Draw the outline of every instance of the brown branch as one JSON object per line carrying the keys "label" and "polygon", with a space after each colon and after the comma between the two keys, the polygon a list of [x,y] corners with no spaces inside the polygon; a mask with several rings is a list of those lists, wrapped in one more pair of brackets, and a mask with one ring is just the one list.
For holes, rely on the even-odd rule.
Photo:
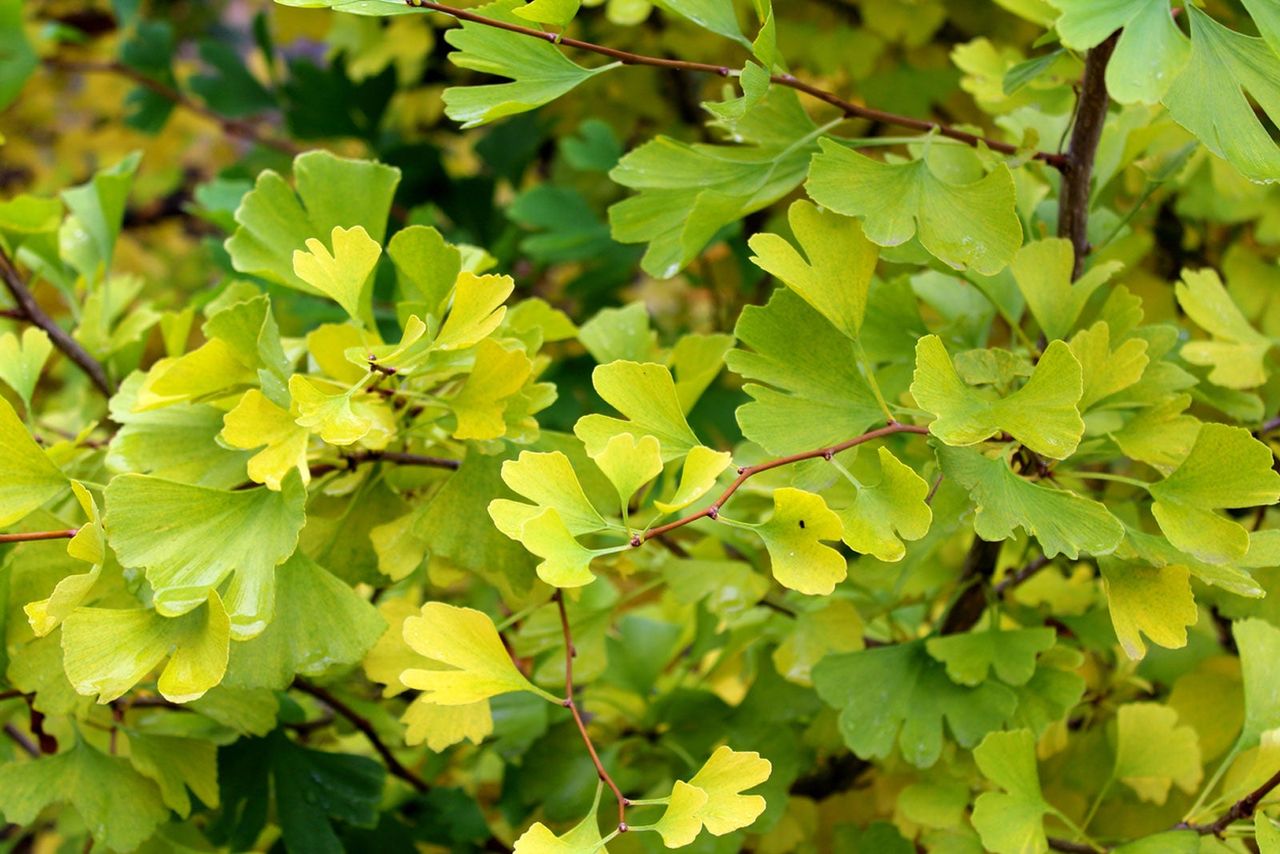
{"label": "brown branch", "polygon": [[1119,30],[1088,51],[1074,125],[1062,175],[1059,199],[1058,236],[1070,239],[1074,252],[1073,280],[1081,275],[1089,248],[1087,228],[1095,156],[1105,122],[1110,99],[1106,89],[1105,71],[1119,35]]}
{"label": "brown branch", "polygon": [[[634,53],[492,18],[470,11],[427,0],[406,0],[407,5],[447,14],[457,19],[533,37],[556,45],[569,47],[611,58],[625,65],[646,66],[707,73],[723,77],[735,76],[735,71],[728,66],[659,57]],[[874,109],[843,99],[831,92],[800,80],[791,74],[772,74],[770,82],[804,93],[838,109],[846,116],[926,132],[936,132],[942,136],[973,146],[984,145],[992,150],[1012,155],[1019,150],[1017,146],[937,123]],[[1064,167],[1066,159],[1063,155],[1039,150],[1033,157],[1059,169]]]}
{"label": "brown branch", "polygon": [[12,722],[5,724],[3,728],[4,733],[29,755],[35,758],[40,758],[41,752],[35,743],[19,730]]}
{"label": "brown branch", "polygon": [[626,809],[630,803],[603,765],[595,748],[575,699],[572,664],[573,659],[576,655],[576,649],[573,645],[570,624],[564,602],[562,590],[557,590],[554,596],[557,603],[562,627],[565,649],[565,699],[561,702],[571,713],[600,779],[614,794],[618,807],[618,828],[619,833],[628,831],[626,820]]}
{"label": "brown branch", "polygon": [[946,635],[962,633],[973,627],[985,612],[987,603],[987,583],[994,572],[1002,545],[1001,541],[992,542],[983,539],[975,534],[974,539],[964,561],[960,579],[962,590],[943,620],[939,633]]}
{"label": "brown branch", "polygon": [[993,591],[996,596],[1000,596],[1007,590],[1017,586],[1036,574],[1051,563],[1050,559],[1042,555],[1029,562],[1016,572],[1006,574],[1004,578],[994,586]]}
{"label": "brown branch", "polygon": [[0,276],[25,320],[44,330],[54,345],[86,373],[95,386],[108,398],[114,393],[114,388],[103,365],[91,355],[68,333],[47,314],[34,297],[10,256],[0,247]]}
{"label": "brown branch", "polygon": [[1190,830],[1202,835],[1212,835],[1221,837],[1226,828],[1237,821],[1252,818],[1258,806],[1263,799],[1280,785],[1280,771],[1277,772],[1257,788],[1233,804],[1225,813],[1212,823],[1200,824],[1182,822],[1175,826],[1175,830]]}
{"label": "brown branch", "polygon": [[1047,837],[1047,841],[1048,847],[1052,850],[1063,852],[1067,852],[1067,854],[1098,854],[1106,849],[1100,849],[1090,844],[1082,842],[1077,842],[1055,837]]}
{"label": "brown branch", "polygon": [[712,504],[701,510],[634,536],[631,544],[637,547],[650,540],[702,518],[716,518],[721,508],[747,480],[760,473],[805,460],[821,458],[830,460],[835,454],[869,441],[898,433],[928,434],[928,427],[895,423],[873,430],[835,445],[790,455],[738,470],[738,476],[732,483]]}
{"label": "brown branch", "polygon": [[425,792],[431,787],[423,778],[400,762],[381,738],[369,720],[361,715],[326,689],[298,677],[294,681],[292,687],[315,698],[346,719],[359,731],[363,734],[383,760],[391,774],[403,780],[418,792]]}
{"label": "brown branch", "polygon": [[[77,534],[78,529],[29,532],[23,532],[0,534],[0,544],[61,539],[70,539]],[[0,700],[4,696],[0,694]]]}
{"label": "brown branch", "polygon": [[[313,477],[335,471],[353,469],[359,465],[370,462],[382,461],[407,466],[434,467],[455,470],[460,468],[461,460],[393,451],[381,451],[367,450],[345,456],[342,463],[317,463],[310,466],[310,471]],[[257,484],[250,483],[243,486],[250,487]]]}
{"label": "brown branch", "polygon": [[301,153],[304,149],[290,141],[265,132],[255,123],[222,115],[185,93],[118,61],[69,60],[56,57],[47,57],[42,60],[47,68],[81,74],[105,73],[121,76],[184,109],[218,124],[225,133],[276,150],[291,157]]}

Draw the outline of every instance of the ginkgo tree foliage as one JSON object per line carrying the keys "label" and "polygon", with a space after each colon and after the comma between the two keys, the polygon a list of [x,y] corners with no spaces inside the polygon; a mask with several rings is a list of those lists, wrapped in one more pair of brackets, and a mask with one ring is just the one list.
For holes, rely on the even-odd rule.
{"label": "ginkgo tree foliage", "polygon": [[49,4],[0,0],[0,282],[0,844],[7,850],[215,851],[512,850],[525,854],[661,851],[1280,852],[1280,409],[1280,147],[1280,9],[1266,0],[1000,0],[992,4],[937,0],[501,0],[485,4],[343,0],[215,3],[190,16],[161,3]]}

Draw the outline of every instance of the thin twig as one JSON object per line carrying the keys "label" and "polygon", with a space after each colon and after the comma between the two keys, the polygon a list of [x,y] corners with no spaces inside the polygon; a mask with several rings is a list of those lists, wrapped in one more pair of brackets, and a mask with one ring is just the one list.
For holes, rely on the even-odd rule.
{"label": "thin twig", "polygon": [[70,539],[77,534],[78,529],[62,530],[0,534],[0,544],[61,539]]}
{"label": "thin twig", "polygon": [[346,719],[359,731],[363,734],[383,760],[391,774],[403,780],[419,792],[425,792],[430,788],[429,784],[416,773],[401,763],[383,741],[369,720],[357,712],[326,689],[299,677],[294,680],[292,687],[315,698]]}
{"label": "thin twig", "polygon": [[1047,843],[1049,848],[1056,851],[1065,852],[1068,854],[1099,854],[1099,852],[1104,850],[1087,843],[1081,842],[1076,842],[1056,837],[1047,837]]}
{"label": "thin twig", "polygon": [[821,458],[830,460],[835,454],[869,441],[898,433],[928,434],[928,427],[895,423],[873,430],[835,445],[789,455],[738,470],[738,476],[722,494],[710,505],[701,510],[634,536],[631,544],[637,547],[650,540],[702,518],[716,518],[723,506],[746,481],[760,473],[805,460]]}
{"label": "thin twig", "polygon": [[[427,0],[406,0],[407,5],[447,14],[457,19],[528,36],[555,44],[606,56],[625,65],[638,65],[707,73],[723,77],[737,76],[740,72],[728,66],[659,57],[634,53],[492,18],[470,11]],[[771,82],[804,93],[839,109],[846,117],[865,119],[872,122],[908,128],[926,133],[933,132],[972,146],[984,145],[992,150],[1012,155],[1019,151],[1017,146],[937,123],[874,109],[843,99],[831,92],[800,80],[791,74],[772,74]],[[1064,155],[1038,150],[1033,157],[1059,169],[1066,164]]]}
{"label": "thin twig", "polygon": [[565,699],[561,702],[571,713],[594,765],[600,780],[614,793],[618,806],[618,832],[625,832],[629,829],[626,820],[626,808],[630,803],[603,765],[595,748],[575,699],[572,664],[576,651],[572,641],[572,635],[562,590],[557,590],[554,596],[558,606],[565,646]]}
{"label": "thin twig", "polygon": [[44,330],[54,345],[86,373],[95,386],[109,398],[114,392],[114,388],[103,365],[91,355],[68,333],[47,314],[34,297],[10,256],[0,247],[0,276],[25,320]]}
{"label": "thin twig", "polygon": [[1174,827],[1179,830],[1190,830],[1202,835],[1212,835],[1221,837],[1226,828],[1237,821],[1251,818],[1262,800],[1280,785],[1280,771],[1278,771],[1260,786],[1233,804],[1225,813],[1212,823],[1200,824],[1182,822]]}
{"label": "thin twig", "polygon": [[1016,572],[1006,574],[1002,580],[994,586],[993,591],[997,597],[1009,589],[1019,585],[1050,564],[1051,560],[1043,555],[1032,560]]}
{"label": "thin twig", "polygon": [[37,758],[41,756],[41,752],[37,745],[23,733],[11,722],[4,724],[3,730],[5,734],[27,753],[32,757]]}
{"label": "thin twig", "polygon": [[[334,471],[352,469],[364,463],[381,461],[393,463],[398,465],[441,468],[455,470],[461,466],[461,460],[402,452],[367,450],[345,456],[342,463],[317,463],[310,466],[310,473],[314,476],[330,473]],[[246,488],[257,484],[249,483]]]}
{"label": "thin twig", "polygon": [[69,60],[57,57],[46,57],[43,61],[46,67],[57,70],[83,74],[103,73],[121,76],[182,108],[216,123],[228,134],[268,147],[290,156],[300,154],[304,149],[288,140],[266,133],[255,123],[222,115],[183,92],[118,61]]}

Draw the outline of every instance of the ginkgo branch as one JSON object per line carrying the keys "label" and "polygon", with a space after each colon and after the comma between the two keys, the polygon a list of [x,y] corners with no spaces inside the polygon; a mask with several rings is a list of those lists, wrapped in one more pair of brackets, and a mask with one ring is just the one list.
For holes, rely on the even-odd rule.
{"label": "ginkgo branch", "polygon": [[1280,770],[1279,770],[1257,788],[1236,802],[1215,821],[1205,824],[1197,824],[1184,821],[1175,826],[1175,829],[1191,830],[1201,835],[1221,836],[1228,826],[1237,821],[1252,818],[1262,800],[1280,785]]}
{"label": "ginkgo branch", "polygon": [[701,510],[635,535],[631,544],[638,547],[647,541],[703,518],[717,518],[722,507],[751,477],[769,470],[807,460],[821,458],[830,460],[838,453],[869,441],[900,433],[928,434],[928,427],[895,422],[834,445],[790,455],[739,469],[738,476],[714,502]]}
{"label": "ginkgo branch", "polygon": [[580,733],[600,780],[613,792],[618,806],[618,832],[626,832],[628,828],[626,821],[626,808],[630,803],[606,769],[599,757],[575,699],[572,662],[576,652],[572,639],[571,627],[563,597],[563,590],[557,590],[554,596],[558,609],[561,623],[565,649],[565,698],[563,702],[564,707],[569,709]]}
{"label": "ginkgo branch", "polygon": [[[695,72],[703,72],[724,77],[738,76],[741,72],[728,66],[644,55],[618,49],[492,18],[474,12],[427,0],[406,0],[407,5],[447,14],[457,19],[533,37],[557,45],[582,50],[611,58],[624,65],[639,65]],[[935,133],[971,146],[983,145],[992,150],[1007,154],[1016,154],[1020,149],[1015,145],[957,129],[943,124],[879,110],[846,100],[831,92],[801,80],[789,73],[770,75],[771,82],[806,94],[840,110],[846,117],[864,119],[875,123],[907,128],[926,133]],[[1066,156],[1057,153],[1038,151],[1031,156],[1060,170],[1066,166]]]}
{"label": "ginkgo branch", "polygon": [[41,755],[41,751],[35,743],[18,729],[12,722],[4,724],[3,730],[5,734],[21,748],[25,752],[34,758],[39,758]]}
{"label": "ginkgo branch", "polygon": [[47,68],[78,74],[112,74],[123,77],[186,110],[218,124],[227,134],[238,137],[292,156],[301,153],[304,149],[290,141],[265,132],[255,123],[222,115],[178,89],[152,78],[121,62],[113,61],[70,60],[57,57],[46,57],[43,61]]}
{"label": "ginkgo branch", "polygon": [[318,463],[310,465],[310,471],[313,477],[335,471],[354,468],[364,463],[381,461],[408,466],[431,467],[455,470],[461,466],[460,460],[404,452],[368,450],[344,456],[342,463]]}
{"label": "ginkgo branch", "polygon": [[418,792],[425,792],[430,788],[429,784],[421,777],[398,760],[377,732],[369,720],[357,712],[326,689],[299,677],[292,682],[294,688],[318,700],[351,723],[353,727],[363,734],[385,763],[389,772],[407,783]]}
{"label": "ginkgo branch", "polygon": [[63,539],[69,539],[77,535],[78,529],[29,532],[21,532],[0,534],[0,543],[11,543]]}
{"label": "ginkgo branch", "polygon": [[86,373],[95,386],[105,395],[109,397],[114,393],[114,388],[103,365],[90,354],[68,333],[49,316],[39,304],[28,287],[27,283],[6,251],[0,248],[0,276],[22,315],[23,319],[45,331],[54,345]]}

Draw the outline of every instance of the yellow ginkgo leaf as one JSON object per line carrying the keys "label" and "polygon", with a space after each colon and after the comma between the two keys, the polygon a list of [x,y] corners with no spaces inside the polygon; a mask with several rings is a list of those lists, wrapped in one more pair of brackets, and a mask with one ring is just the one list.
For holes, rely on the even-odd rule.
{"label": "yellow ginkgo leaf", "polygon": [[666,810],[658,822],[651,828],[660,834],[667,848],[680,848],[692,843],[701,831],[704,823],[700,814],[709,806],[709,795],[703,789],[682,781],[676,781]]}
{"label": "yellow ginkgo leaf", "polygon": [[721,745],[688,783],[706,792],[708,799],[706,805],[699,810],[698,817],[710,833],[719,836],[751,825],[766,808],[765,799],[758,795],[741,795],[743,791],[765,782],[771,776],[772,764],[755,752],[739,752]]}
{"label": "yellow ginkgo leaf", "polygon": [[616,489],[624,515],[631,498],[639,488],[662,473],[663,466],[659,440],[653,436],[643,436],[638,440],[633,434],[619,433],[611,438],[592,458]]}
{"label": "yellow ginkgo leaf", "polygon": [[467,739],[477,745],[493,732],[493,719],[488,699],[465,705],[441,705],[430,701],[420,695],[410,705],[400,719],[406,725],[405,740],[408,745],[414,746],[425,743],[430,750],[440,752]]}
{"label": "yellow ginkgo leaf", "polygon": [[231,446],[243,449],[263,448],[248,461],[247,470],[250,480],[267,485],[271,490],[280,491],[282,482],[290,470],[297,469],[304,484],[310,483],[310,471],[307,461],[307,450],[310,433],[307,428],[297,424],[293,414],[277,405],[256,389],[250,389],[241,399],[240,403],[225,415],[221,438]]}
{"label": "yellow ginkgo leaf", "polygon": [[304,282],[339,303],[353,320],[361,321],[364,296],[373,271],[382,252],[381,246],[371,238],[361,225],[348,229],[334,227],[331,233],[332,255],[320,240],[309,238],[306,242],[307,251],[295,250],[293,254],[293,272]]}
{"label": "yellow ginkgo leaf", "polygon": [[550,829],[540,822],[536,823],[517,839],[514,848],[515,854],[595,854],[595,852],[605,852],[595,817],[595,810],[592,810],[586,818],[563,836],[557,837]]}
{"label": "yellow ginkgo leaf", "polygon": [[481,440],[501,438],[506,432],[505,414],[509,400],[521,390],[532,373],[533,363],[519,345],[509,349],[490,339],[483,339],[477,347],[474,368],[462,388],[449,403],[457,419],[457,426],[453,434],[455,438]]}
{"label": "yellow ginkgo leaf", "polygon": [[455,288],[451,310],[432,345],[434,349],[442,351],[455,350],[473,346],[493,332],[501,322],[507,310],[502,304],[514,289],[514,281],[508,276],[487,275],[479,276],[464,271],[458,278]]}
{"label": "yellow ginkgo leaf", "polygon": [[714,486],[719,475],[730,465],[732,458],[730,453],[715,451],[705,446],[699,445],[691,449],[684,462],[678,488],[669,501],[654,501],[655,506],[664,513],[676,512],[688,506],[709,492]]}
{"label": "yellow ginkgo leaf", "polygon": [[423,691],[428,701],[442,706],[460,706],[475,703],[497,695],[518,691],[529,691],[557,703],[558,699],[533,685],[515,666],[490,618],[479,611],[438,602],[429,602],[423,605],[418,616],[408,618],[404,624],[404,638],[412,649],[427,658],[455,669],[407,669],[400,678],[407,687]]}

